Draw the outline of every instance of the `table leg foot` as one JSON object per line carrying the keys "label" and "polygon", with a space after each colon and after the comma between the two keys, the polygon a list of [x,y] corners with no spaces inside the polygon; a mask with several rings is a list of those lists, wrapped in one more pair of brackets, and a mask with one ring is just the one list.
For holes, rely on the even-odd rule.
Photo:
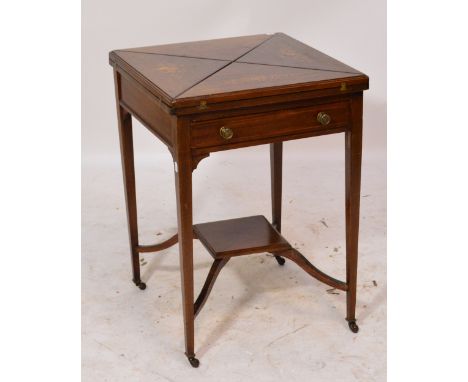
{"label": "table leg foot", "polygon": [[348,325],[350,329],[353,333],[358,333],[359,329],[358,324],[357,326],[356,320],[349,320],[348,323]]}
{"label": "table leg foot", "polygon": [[283,266],[285,263],[285,259],[283,257],[276,255],[275,254],[275,258],[280,266]]}
{"label": "table leg foot", "polygon": [[198,368],[200,363],[198,359],[193,356],[189,356],[187,357],[189,362],[190,362],[191,366],[195,368]]}
{"label": "table leg foot", "polygon": [[134,279],[133,281],[136,286],[141,290],[145,290],[146,288],[146,284],[140,280],[136,280]]}

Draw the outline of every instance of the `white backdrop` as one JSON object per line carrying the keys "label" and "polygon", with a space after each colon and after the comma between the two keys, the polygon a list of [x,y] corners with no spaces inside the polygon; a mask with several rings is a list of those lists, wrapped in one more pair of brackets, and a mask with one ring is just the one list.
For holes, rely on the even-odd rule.
{"label": "white backdrop", "polygon": [[[111,156],[116,159],[119,154],[112,70],[108,63],[108,52],[115,49],[263,33],[283,32],[330,55],[367,74],[370,78],[370,90],[365,92],[364,115],[364,125],[365,133],[364,150],[377,149],[381,152],[385,151],[386,123],[386,2],[382,0],[336,0],[332,1],[310,0],[295,0],[281,1],[253,0],[222,1],[217,0],[181,1],[142,0],[137,2],[130,2],[126,0],[103,0],[97,1],[83,0],[82,18],[83,72],[82,112],[83,134],[82,148],[84,160],[98,156]],[[156,144],[144,129],[135,128],[135,141],[139,153],[167,151],[162,145]],[[323,140],[320,146],[329,149],[333,146],[342,148],[342,138],[336,137]]]}
{"label": "white backdrop", "polygon": [[[217,381],[227,374],[231,382],[249,380],[245,376],[255,375],[258,381],[358,380],[384,381],[385,371],[386,305],[386,194],[385,190],[386,120],[386,37],[385,2],[373,0],[297,1],[159,1],[85,0],[83,7],[83,99],[82,244],[83,258],[83,381],[154,381],[156,376],[170,375],[173,381]],[[112,68],[108,65],[108,52],[115,49],[273,32],[283,32],[330,55],[370,76],[370,90],[364,93],[364,146],[361,215],[358,318],[365,333],[357,338],[346,335],[343,298],[327,305],[316,296],[328,297],[322,285],[312,282],[300,268],[289,267],[283,274],[281,293],[275,294],[275,277],[265,276],[278,270],[269,262],[253,257],[228,267],[210,301],[214,314],[199,322],[195,344],[202,363],[199,374],[193,374],[180,353],[183,336],[180,309],[179,283],[177,246],[155,256],[145,256],[142,276],[148,287],[148,293],[142,294],[131,285],[124,197],[121,175]],[[344,135],[336,135],[286,142],[284,153],[283,233],[293,243],[303,246],[316,265],[329,274],[344,278]],[[216,153],[202,162],[194,174],[194,222],[203,222],[260,214],[270,217],[268,145]],[[176,222],[172,159],[164,145],[134,119],[139,235],[140,243],[150,243],[176,232]],[[208,270],[207,252],[199,246],[194,250],[195,289],[199,290]],[[267,349],[263,346],[301,328],[305,329],[281,348]],[[245,298],[268,308],[270,332]],[[232,321],[222,293],[230,290],[238,318]],[[236,362],[226,364],[223,352],[240,355]],[[141,320],[132,318],[132,306],[148,309],[141,312]],[[297,307],[314,314],[313,326],[309,314],[288,314]],[[164,296],[164,302],[154,306],[154,295]],[[333,355],[339,346],[346,363]],[[146,319],[167,314],[168,321]],[[313,348],[301,338],[314,337]],[[239,332],[247,333],[232,340],[229,336]],[[258,263],[267,266],[264,278]],[[305,301],[300,295],[315,296]],[[234,325],[218,325],[216,320]],[[267,332],[258,338],[252,334]],[[132,363],[124,363],[121,354]],[[134,336],[137,325],[142,330]]]}
{"label": "white backdrop", "polygon": [[[459,75],[466,69],[466,50],[460,49],[468,32],[463,2],[425,2],[423,18],[419,2],[389,1],[389,116],[389,173],[390,277],[393,281],[389,293],[391,310],[389,332],[389,381],[458,379],[466,373],[464,352],[457,350],[467,342],[466,304],[460,303],[464,288],[466,257],[460,255],[460,248],[465,248],[467,204],[466,155],[467,132],[458,112],[466,107],[467,78]],[[78,256],[80,233],[75,229],[79,214],[78,192],[79,142],[76,135],[79,109],[79,41],[80,8],[78,2],[42,1],[4,2],[1,27],[4,48],[13,59],[2,60],[7,74],[2,80],[2,104],[8,112],[4,113],[2,143],[2,172],[10,181],[2,190],[5,202],[2,208],[3,253],[18,253],[18,244],[25,241],[24,221],[28,221],[28,241],[35,244],[35,251],[21,251],[20,283],[17,276],[18,256],[3,256],[2,302],[16,314],[2,316],[5,330],[1,342],[9,357],[0,370],[0,380],[30,380],[44,374],[51,381],[80,380],[78,357],[80,341],[77,303],[80,289]],[[274,1],[237,1],[235,5],[198,1],[183,5],[159,5],[154,1],[83,1],[83,150],[86,160],[94,153],[107,155],[116,160],[102,181],[93,187],[101,193],[109,188],[108,178],[120,186],[114,193],[121,198],[117,201],[98,194],[103,203],[83,210],[84,227],[94,232],[95,242],[103,244],[87,257],[105,265],[117,262],[114,252],[107,260],[101,258],[107,245],[116,239],[123,275],[120,282],[130,289],[122,188],[118,157],[111,74],[106,62],[107,50],[143,43],[167,42],[256,32],[283,31],[333,55],[367,73],[371,78],[371,90],[365,93],[365,150],[380,149],[385,145],[385,1],[291,1],[281,4]],[[118,363],[133,371],[148,371],[150,381],[159,380],[154,347],[161,343],[162,355],[175,342],[165,342],[158,338],[150,338],[151,349],[139,349],[142,341],[124,347],[137,353],[130,364],[115,352]],[[108,318],[133,324],[127,335],[135,337],[134,321],[146,322],[139,307],[152,306],[151,293],[149,304],[135,303],[135,298],[144,299],[145,294],[133,293],[118,315],[101,315],[102,327],[108,327]],[[101,353],[90,355],[106,374],[101,378],[83,380],[139,380],[133,372],[130,378],[104,362],[112,353],[97,341],[109,341],[100,337],[89,339]],[[435,301],[447,324],[443,330],[434,330],[434,320],[427,320],[427,308]],[[374,364],[356,357],[356,348],[353,342],[349,362],[340,362],[337,368],[351,363],[352,372]],[[106,280],[97,278],[96,293],[108,295],[114,292],[107,283],[117,276],[105,269]],[[408,293],[408,285],[414,285],[416,273],[419,284],[432,286],[430,293],[413,293]],[[324,380],[313,368],[320,365],[304,359],[306,367],[313,375],[301,380]],[[227,347],[226,357],[221,357],[222,376],[232,360],[231,348]],[[190,369],[185,380],[209,380],[200,368],[195,375]],[[163,152],[159,146],[139,141],[139,150]],[[441,253],[452,266],[449,273],[441,274]],[[444,110],[443,127],[451,134],[441,134],[441,119],[431,111]],[[341,349],[345,338],[338,329],[335,349]],[[25,97],[25,88],[40,91],[41,97]],[[297,363],[282,362],[284,371],[296,371]],[[363,327],[358,342],[376,333]],[[262,374],[252,367],[246,370],[259,381]],[[308,350],[321,352],[320,342],[314,342]],[[313,327],[317,329],[317,309],[312,309]],[[121,210],[102,218],[117,203]],[[51,99],[54,107],[42,122],[38,117],[51,108]],[[204,356],[202,365],[218,366]],[[331,380],[350,380],[351,373]],[[266,170],[268,166],[268,151],[263,151]],[[37,188],[31,193],[31,184],[48,184]],[[127,27],[115,26],[126,17]],[[113,368],[120,379],[107,375]],[[425,346],[429,332],[433,346]],[[442,79],[428,82],[438,72]],[[378,359],[385,356],[368,348]],[[182,28],[176,20],[190,21]],[[180,373],[188,367],[181,359]],[[83,178],[83,187],[94,183]],[[375,212],[367,197],[362,200]],[[254,335],[242,337],[242,345]],[[118,219],[119,230],[110,223]],[[181,352],[181,339],[174,347]],[[279,332],[276,324],[270,335]],[[176,11],[188,8],[181,16]],[[55,361],[52,369],[49,360],[53,357]],[[168,168],[166,177],[174,176]],[[368,226],[379,226],[372,220]]]}

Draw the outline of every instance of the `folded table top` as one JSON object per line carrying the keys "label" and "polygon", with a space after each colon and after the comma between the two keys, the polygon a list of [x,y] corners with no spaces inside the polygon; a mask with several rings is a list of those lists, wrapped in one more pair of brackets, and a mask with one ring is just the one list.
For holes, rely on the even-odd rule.
{"label": "folded table top", "polygon": [[278,33],[271,35],[257,35],[136,48],[115,50],[109,53],[110,63],[126,73],[159,99],[171,109],[236,100],[241,100],[301,92],[308,92],[335,89],[338,95],[344,91],[360,91],[368,89],[368,77],[355,69],[325,54],[282,33]]}

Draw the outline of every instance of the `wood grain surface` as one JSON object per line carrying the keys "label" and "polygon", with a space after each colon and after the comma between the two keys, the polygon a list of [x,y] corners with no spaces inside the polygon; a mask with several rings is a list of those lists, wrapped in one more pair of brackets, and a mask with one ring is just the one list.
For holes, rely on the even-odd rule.
{"label": "wood grain surface", "polygon": [[215,104],[230,100],[233,96],[239,99],[261,98],[285,92],[290,93],[334,88],[338,92],[345,92],[349,86],[353,86],[353,91],[361,91],[368,88],[368,77],[355,69],[337,60],[282,33],[278,33],[271,35],[259,35],[136,48],[110,51],[110,62],[120,71],[126,72],[174,111],[178,109],[198,105],[201,112]]}

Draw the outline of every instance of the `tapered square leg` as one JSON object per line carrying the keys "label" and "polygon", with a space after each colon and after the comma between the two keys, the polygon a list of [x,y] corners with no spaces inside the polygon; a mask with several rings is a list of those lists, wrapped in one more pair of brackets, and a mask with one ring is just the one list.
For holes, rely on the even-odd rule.
{"label": "tapered square leg", "polygon": [[361,170],[362,154],[362,93],[352,97],[351,104],[352,122],[345,134],[345,172],[346,184],[345,188],[346,200],[346,280],[348,288],[347,293],[347,321],[352,332],[357,333],[359,329],[356,323],[356,317],[355,313],[356,303],[357,274],[358,254],[359,219],[360,203]]}
{"label": "tapered square leg", "polygon": [[142,282],[140,276],[139,253],[137,252],[138,242],[137,208],[136,197],[135,178],[132,121],[130,113],[120,106],[119,98],[120,90],[120,75],[114,70],[114,77],[116,93],[117,110],[120,144],[123,175],[125,196],[129,237],[133,278],[133,282],[142,290],[146,288],[146,284]]}
{"label": "tapered square leg", "polygon": [[[282,142],[270,143],[270,158],[271,180],[271,191],[272,213],[272,224],[280,233],[281,231],[282,193],[282,166],[283,146]],[[279,255],[275,255],[276,260],[280,265],[284,265],[285,259]]]}
{"label": "tapered square leg", "polygon": [[174,166],[176,189],[178,220],[179,250],[181,278],[184,328],[185,336],[185,353],[190,363],[194,367],[198,367],[199,361],[195,358],[194,347],[194,287],[193,264],[193,228],[192,205],[192,158],[190,148],[190,130],[184,125],[184,121],[178,121],[176,124],[176,137],[177,141]]}

